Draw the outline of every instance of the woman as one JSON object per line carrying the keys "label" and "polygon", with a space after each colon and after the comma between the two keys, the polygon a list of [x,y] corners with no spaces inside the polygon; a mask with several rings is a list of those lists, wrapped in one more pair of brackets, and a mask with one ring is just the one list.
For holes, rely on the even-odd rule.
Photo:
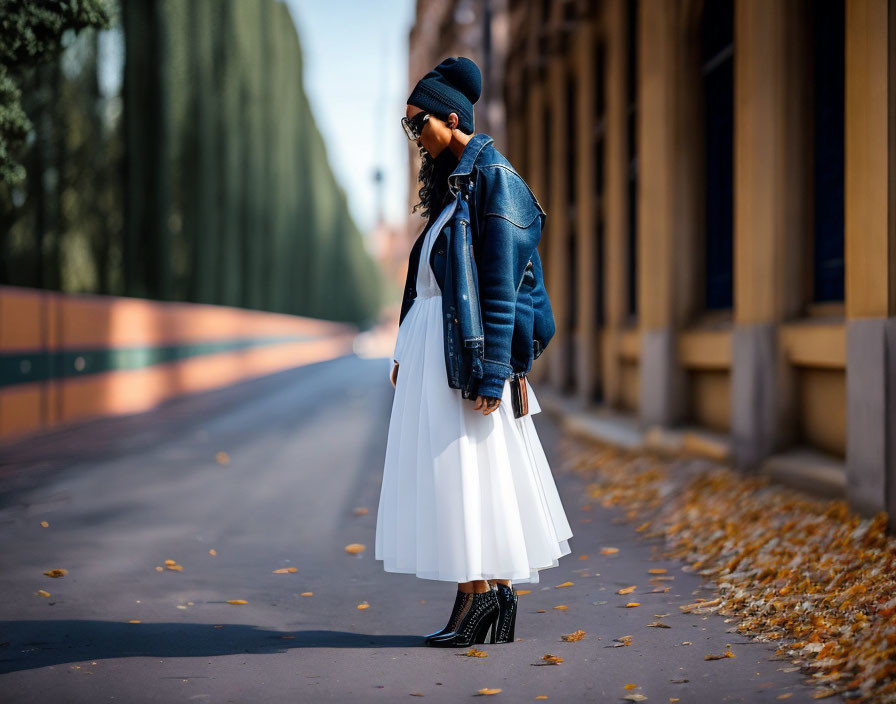
{"label": "woman", "polygon": [[[517,281],[518,271],[494,264],[510,262],[509,249],[525,243],[532,231],[516,227],[532,223],[540,236],[540,224],[532,215],[543,212],[526,185],[486,135],[474,135],[473,106],[481,93],[481,74],[475,63],[466,57],[449,57],[421,79],[409,97],[403,124],[408,137],[421,147],[420,198],[428,224],[414,245],[390,379],[395,388],[376,526],[376,559],[383,560],[385,571],[411,573],[423,578],[457,582],[454,606],[445,628],[425,636],[426,645],[443,646],[514,642],[517,601],[512,582],[538,582],[538,570],[556,566],[560,557],[570,552],[568,541],[572,533],[531,417],[541,409],[529,384],[527,413],[516,418],[511,405],[509,373],[526,371],[531,363],[534,332],[511,325],[514,339],[525,337],[529,359],[518,353],[508,361],[511,329],[498,327],[497,310],[524,299]],[[479,290],[499,291],[509,301],[482,296],[486,369],[474,400],[447,383],[442,293],[433,262],[443,253],[457,199],[449,187],[448,176],[468,168],[477,175],[469,210],[478,225]],[[553,324],[534,243],[521,249],[533,273],[524,292],[531,320],[533,306]]]}

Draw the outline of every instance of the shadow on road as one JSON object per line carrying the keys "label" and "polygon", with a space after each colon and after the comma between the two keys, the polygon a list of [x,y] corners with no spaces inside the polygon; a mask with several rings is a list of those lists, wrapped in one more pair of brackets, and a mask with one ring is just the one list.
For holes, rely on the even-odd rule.
{"label": "shadow on road", "polygon": [[61,620],[57,621],[0,621],[0,632],[22,645],[13,653],[10,641],[0,642],[0,675],[66,663],[126,657],[206,657],[245,653],[265,653],[284,652],[296,648],[378,648],[423,646],[423,638],[417,635],[382,635],[329,630],[278,631],[239,624],[220,624],[146,623],[137,624],[102,621]]}

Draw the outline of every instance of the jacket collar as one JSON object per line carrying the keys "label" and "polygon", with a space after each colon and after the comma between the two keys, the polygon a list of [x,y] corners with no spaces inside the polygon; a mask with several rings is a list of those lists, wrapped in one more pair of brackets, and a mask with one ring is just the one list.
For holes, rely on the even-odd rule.
{"label": "jacket collar", "polygon": [[465,146],[458,164],[448,177],[449,188],[453,191],[456,186],[457,179],[470,174],[477,158],[483,147],[494,141],[490,136],[484,133],[478,133],[473,135]]}

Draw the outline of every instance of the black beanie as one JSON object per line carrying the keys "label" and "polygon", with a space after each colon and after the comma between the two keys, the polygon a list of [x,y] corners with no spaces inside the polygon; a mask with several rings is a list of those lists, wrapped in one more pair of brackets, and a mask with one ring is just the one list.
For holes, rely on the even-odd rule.
{"label": "black beanie", "polygon": [[476,63],[467,57],[448,57],[421,79],[417,83],[407,100],[407,104],[413,105],[433,114],[443,120],[452,112],[457,113],[459,119],[458,128],[468,134],[474,133],[474,117],[473,104],[480,98],[482,85],[481,72]]}

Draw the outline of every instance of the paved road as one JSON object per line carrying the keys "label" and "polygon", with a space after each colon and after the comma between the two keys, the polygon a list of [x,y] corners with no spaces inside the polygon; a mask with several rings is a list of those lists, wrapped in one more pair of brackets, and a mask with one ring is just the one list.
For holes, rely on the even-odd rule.
{"label": "paved road", "polygon": [[[699,578],[674,563],[650,562],[651,545],[609,509],[582,510],[581,479],[564,472],[557,458],[558,426],[546,411],[534,417],[575,532],[568,555],[521,599],[515,644],[482,646],[487,658],[459,657],[463,650],[423,648],[419,635],[442,627],[453,600],[455,585],[384,572],[373,554],[377,499],[392,395],[387,360],[344,357],[168,403],[151,413],[84,424],[75,431],[56,432],[48,441],[3,449],[0,462],[0,702],[216,702],[395,701],[417,692],[434,701],[457,701],[484,687],[500,688],[499,701],[614,701],[636,692],[655,702],[771,702],[790,691],[789,702],[809,702],[812,692],[798,672],[782,672],[790,663],[774,659],[773,648],[729,632],[723,617],[680,614],[679,605],[710,594],[698,591]],[[650,567],[666,567],[675,578],[668,594],[638,593],[639,608],[627,608],[615,589],[632,584],[647,586]],[[546,652],[565,658],[558,666],[534,666]],[[668,629],[646,627],[656,613],[667,613]],[[559,635],[581,629],[588,633],[580,642],[562,642]],[[343,546],[356,541],[369,547],[360,556],[347,555]],[[728,642],[735,657],[705,662],[706,653],[723,653]],[[605,647],[622,635],[633,635],[632,646]],[[158,569],[168,558],[183,566],[181,571]],[[617,556],[600,556],[601,545],[619,547]],[[53,579],[41,573],[63,567],[69,574]],[[368,507],[367,515],[352,516],[355,506]],[[275,574],[273,570],[295,566],[295,573]],[[219,451],[228,453],[228,463],[215,460]],[[568,579],[574,587],[553,588]]]}

